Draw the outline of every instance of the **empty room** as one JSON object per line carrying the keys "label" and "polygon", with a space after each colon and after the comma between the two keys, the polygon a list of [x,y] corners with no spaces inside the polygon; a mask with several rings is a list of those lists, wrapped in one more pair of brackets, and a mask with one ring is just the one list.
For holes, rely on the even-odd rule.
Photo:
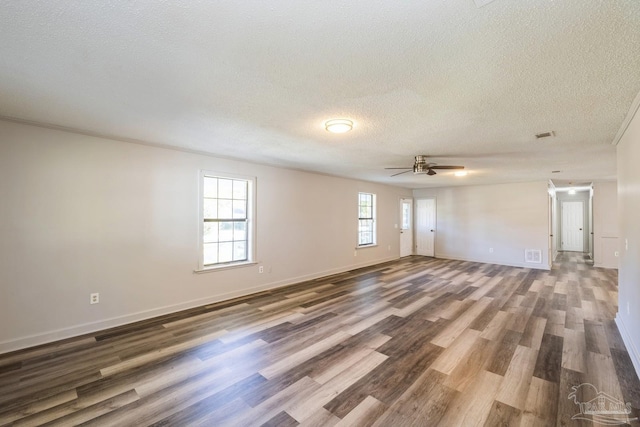
{"label": "empty room", "polygon": [[582,1],[574,0],[278,1],[10,1],[0,6],[0,426],[527,426],[640,425],[640,112],[640,3],[632,0]]}

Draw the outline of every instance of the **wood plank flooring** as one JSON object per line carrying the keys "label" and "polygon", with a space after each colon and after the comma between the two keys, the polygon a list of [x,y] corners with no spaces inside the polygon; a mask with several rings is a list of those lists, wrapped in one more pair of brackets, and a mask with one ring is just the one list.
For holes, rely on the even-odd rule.
{"label": "wood plank flooring", "polygon": [[577,403],[590,401],[589,389],[579,387],[575,399],[569,399],[574,387],[586,382],[614,399],[631,404],[632,414],[617,417],[621,424],[639,425],[630,419],[640,416],[640,385],[613,319],[617,310],[617,271],[592,268],[579,254],[564,253],[550,272],[467,262],[413,257],[299,284],[9,354],[0,355],[0,425],[192,426],[514,426],[593,425],[591,421],[571,419],[581,411]]}

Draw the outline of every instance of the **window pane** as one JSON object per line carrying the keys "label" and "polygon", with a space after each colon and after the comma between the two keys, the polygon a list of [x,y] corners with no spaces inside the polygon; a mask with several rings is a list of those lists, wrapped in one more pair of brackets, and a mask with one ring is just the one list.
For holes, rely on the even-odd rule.
{"label": "window pane", "polygon": [[204,242],[206,243],[217,242],[218,240],[218,223],[216,222],[208,222],[204,224]]}
{"label": "window pane", "polygon": [[401,228],[406,230],[410,228],[410,210],[411,206],[409,203],[403,202],[402,207],[402,226]]}
{"label": "window pane", "polygon": [[217,200],[215,199],[204,199],[204,218],[207,219],[216,219],[218,216]]}
{"label": "window pane", "polygon": [[216,178],[208,177],[204,177],[204,197],[207,198],[216,198],[217,196],[217,185],[218,179]]}
{"label": "window pane", "polygon": [[247,236],[246,231],[247,224],[244,222],[234,222],[234,227],[233,240],[237,241],[240,240],[247,240]]}
{"label": "window pane", "polygon": [[366,239],[365,233],[360,233],[359,238],[359,244],[361,245],[366,244],[368,243]]}
{"label": "window pane", "polygon": [[218,190],[218,197],[221,198],[227,199],[231,199],[233,194],[232,189],[232,185],[233,181],[229,179],[219,179]]}
{"label": "window pane", "polygon": [[246,242],[242,241],[243,242],[234,242],[234,250],[233,259],[236,260],[244,260],[247,258],[246,253]]}
{"label": "window pane", "polygon": [[233,218],[245,219],[247,215],[246,210],[246,200],[233,200]]}
{"label": "window pane", "polygon": [[372,238],[372,233],[370,232],[362,232],[360,235],[360,240],[359,244],[371,244],[373,243]]}
{"label": "window pane", "polygon": [[218,262],[218,258],[217,254],[218,248],[218,243],[212,243],[210,244],[204,244],[204,254],[203,261],[204,265],[209,265],[214,264]]}
{"label": "window pane", "polygon": [[230,200],[226,200],[218,199],[218,218],[223,219],[228,219],[232,218],[232,201]]}
{"label": "window pane", "polygon": [[246,181],[234,180],[233,183],[233,199],[239,199],[246,200],[247,198],[247,192],[248,182]]}
{"label": "window pane", "polygon": [[372,218],[371,212],[371,208],[369,207],[361,207],[360,212],[360,217],[363,218]]}
{"label": "window pane", "polygon": [[233,259],[233,243],[231,242],[227,242],[223,243],[219,243],[219,249],[218,262],[222,263],[227,262],[231,262]]}
{"label": "window pane", "polygon": [[228,242],[233,240],[233,222],[220,222],[219,225],[219,241],[222,242]]}

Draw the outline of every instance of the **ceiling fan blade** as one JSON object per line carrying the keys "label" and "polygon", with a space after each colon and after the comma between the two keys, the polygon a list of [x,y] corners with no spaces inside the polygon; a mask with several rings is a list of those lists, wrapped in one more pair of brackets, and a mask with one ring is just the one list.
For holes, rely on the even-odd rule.
{"label": "ceiling fan blade", "polygon": [[411,167],[386,167],[388,168],[384,168],[388,170],[399,169],[406,169],[410,170],[413,168]]}
{"label": "ceiling fan blade", "polygon": [[[410,168],[409,170],[405,170],[405,171],[394,174],[389,177],[392,177],[403,174],[409,172],[413,171]],[[398,168],[394,168],[392,169],[396,169]]]}
{"label": "ceiling fan blade", "polygon": [[430,165],[430,169],[464,169],[464,166],[457,166],[443,165],[441,166],[435,165],[431,166]]}

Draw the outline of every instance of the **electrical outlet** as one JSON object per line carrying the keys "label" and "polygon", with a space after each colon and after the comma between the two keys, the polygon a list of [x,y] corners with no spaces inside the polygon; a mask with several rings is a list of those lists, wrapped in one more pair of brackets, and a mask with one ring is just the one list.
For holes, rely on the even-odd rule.
{"label": "electrical outlet", "polygon": [[264,273],[264,266],[259,266],[259,272],[260,274]]}
{"label": "electrical outlet", "polygon": [[493,248],[489,248],[489,253],[493,253]]}
{"label": "electrical outlet", "polygon": [[615,257],[619,257],[619,252],[617,251],[615,251],[614,254]]}
{"label": "electrical outlet", "polygon": [[354,257],[357,257],[357,250],[354,250]]}
{"label": "electrical outlet", "polygon": [[628,239],[625,238],[625,250],[628,250]]}
{"label": "electrical outlet", "polygon": [[99,302],[99,293],[91,293],[90,296],[90,304],[98,304]]}
{"label": "electrical outlet", "polygon": [[391,245],[388,245],[388,251],[391,251]]}

